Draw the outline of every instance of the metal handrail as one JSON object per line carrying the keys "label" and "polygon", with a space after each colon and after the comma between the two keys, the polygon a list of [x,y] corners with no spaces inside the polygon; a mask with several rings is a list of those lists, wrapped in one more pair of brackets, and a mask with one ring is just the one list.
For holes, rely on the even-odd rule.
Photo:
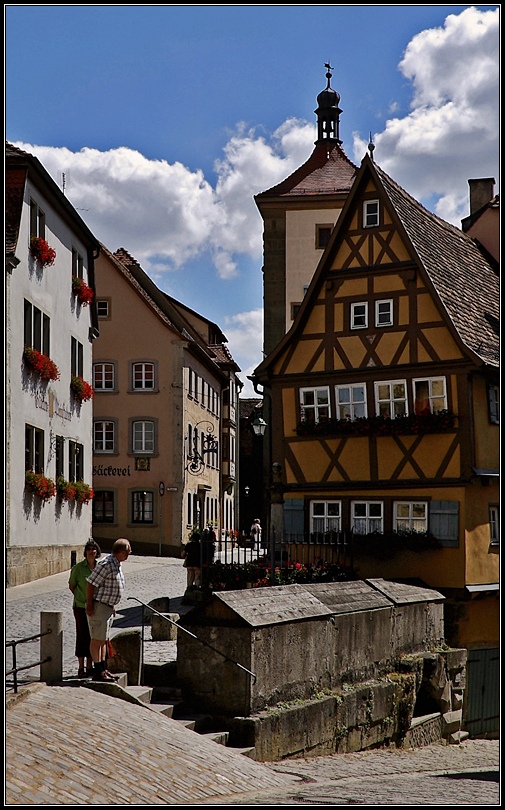
{"label": "metal handrail", "polygon": [[50,628],[46,631],[26,638],[12,640],[5,643],[5,648],[12,647],[12,669],[5,672],[5,677],[14,674],[13,683],[14,693],[17,694],[18,688],[18,680],[17,678],[18,672],[24,671],[51,661],[52,660],[51,656],[31,664],[20,667],[17,666],[17,659],[16,652],[18,644],[35,641],[53,632]]}
{"label": "metal handrail", "polygon": [[[163,618],[164,619],[174,625],[180,630],[181,630],[214,652],[222,656],[227,661],[237,666],[251,676],[253,685],[256,683],[257,675],[238,662],[232,659],[224,653],[214,647],[204,640],[199,638],[188,630],[164,614],[159,612],[151,606],[134,597],[128,597],[128,599],[137,601],[137,602]],[[143,650],[142,652],[142,658],[143,656]]]}

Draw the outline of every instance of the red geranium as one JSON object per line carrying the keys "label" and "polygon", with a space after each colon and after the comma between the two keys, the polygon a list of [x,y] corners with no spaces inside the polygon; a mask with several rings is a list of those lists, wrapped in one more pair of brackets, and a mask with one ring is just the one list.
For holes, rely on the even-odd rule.
{"label": "red geranium", "polygon": [[56,380],[60,378],[60,373],[55,363],[47,356],[37,350],[27,346],[24,347],[23,357],[27,365],[34,371],[44,380]]}
{"label": "red geranium", "polygon": [[92,386],[81,377],[73,375],[71,377],[71,382],[70,386],[74,396],[82,402],[93,398],[94,394],[94,390]]}
{"label": "red geranium", "polygon": [[77,481],[73,483],[76,493],[75,498],[78,503],[82,503],[86,504],[93,499],[94,495],[93,489],[88,485],[81,481]]}
{"label": "red geranium", "polygon": [[53,265],[56,257],[56,251],[48,245],[46,241],[40,237],[33,236],[30,241],[30,251],[33,257],[44,267]]}
{"label": "red geranium", "polygon": [[75,293],[79,301],[83,306],[87,306],[89,304],[93,301],[94,295],[93,291],[90,286],[86,284],[83,279],[78,277],[74,277],[72,283],[73,292]]}
{"label": "red geranium", "polygon": [[25,484],[28,489],[44,501],[49,501],[56,493],[56,486],[53,480],[40,473],[35,473],[32,469],[25,472]]}

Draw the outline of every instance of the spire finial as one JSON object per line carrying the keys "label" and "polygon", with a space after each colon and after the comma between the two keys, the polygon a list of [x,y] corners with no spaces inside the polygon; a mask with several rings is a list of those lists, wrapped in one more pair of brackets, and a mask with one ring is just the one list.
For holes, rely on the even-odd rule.
{"label": "spire finial", "polygon": [[369,140],[368,149],[370,154],[370,158],[373,162],[373,152],[375,148],[372,137],[372,133],[370,132],[369,136]]}

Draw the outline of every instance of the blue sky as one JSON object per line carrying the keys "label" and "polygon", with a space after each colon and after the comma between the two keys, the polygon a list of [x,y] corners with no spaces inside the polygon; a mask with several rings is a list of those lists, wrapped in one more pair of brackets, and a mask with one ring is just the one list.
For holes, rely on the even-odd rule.
{"label": "blue sky", "polygon": [[324,63],[330,61],[334,69],[332,85],[341,95],[341,136],[346,154],[359,165],[371,130],[376,144],[374,159],[404,188],[445,219],[458,224],[468,212],[468,178],[495,176],[499,188],[499,6],[429,5],[193,6],[5,5],[5,133],[8,140],[37,155],[58,183],[65,173],[67,195],[97,237],[113,251],[122,246],[131,252],[161,288],[223,327],[231,351],[246,376],[261,360],[262,287],[261,221],[252,197],[287,176],[310,155],[315,137],[316,96],[326,85]]}

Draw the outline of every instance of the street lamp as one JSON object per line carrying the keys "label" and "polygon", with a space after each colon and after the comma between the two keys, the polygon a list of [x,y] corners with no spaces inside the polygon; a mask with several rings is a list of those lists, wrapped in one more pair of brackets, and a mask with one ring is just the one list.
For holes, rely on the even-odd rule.
{"label": "street lamp", "polygon": [[252,423],[252,427],[255,435],[260,436],[264,436],[267,424],[261,417],[257,417]]}

